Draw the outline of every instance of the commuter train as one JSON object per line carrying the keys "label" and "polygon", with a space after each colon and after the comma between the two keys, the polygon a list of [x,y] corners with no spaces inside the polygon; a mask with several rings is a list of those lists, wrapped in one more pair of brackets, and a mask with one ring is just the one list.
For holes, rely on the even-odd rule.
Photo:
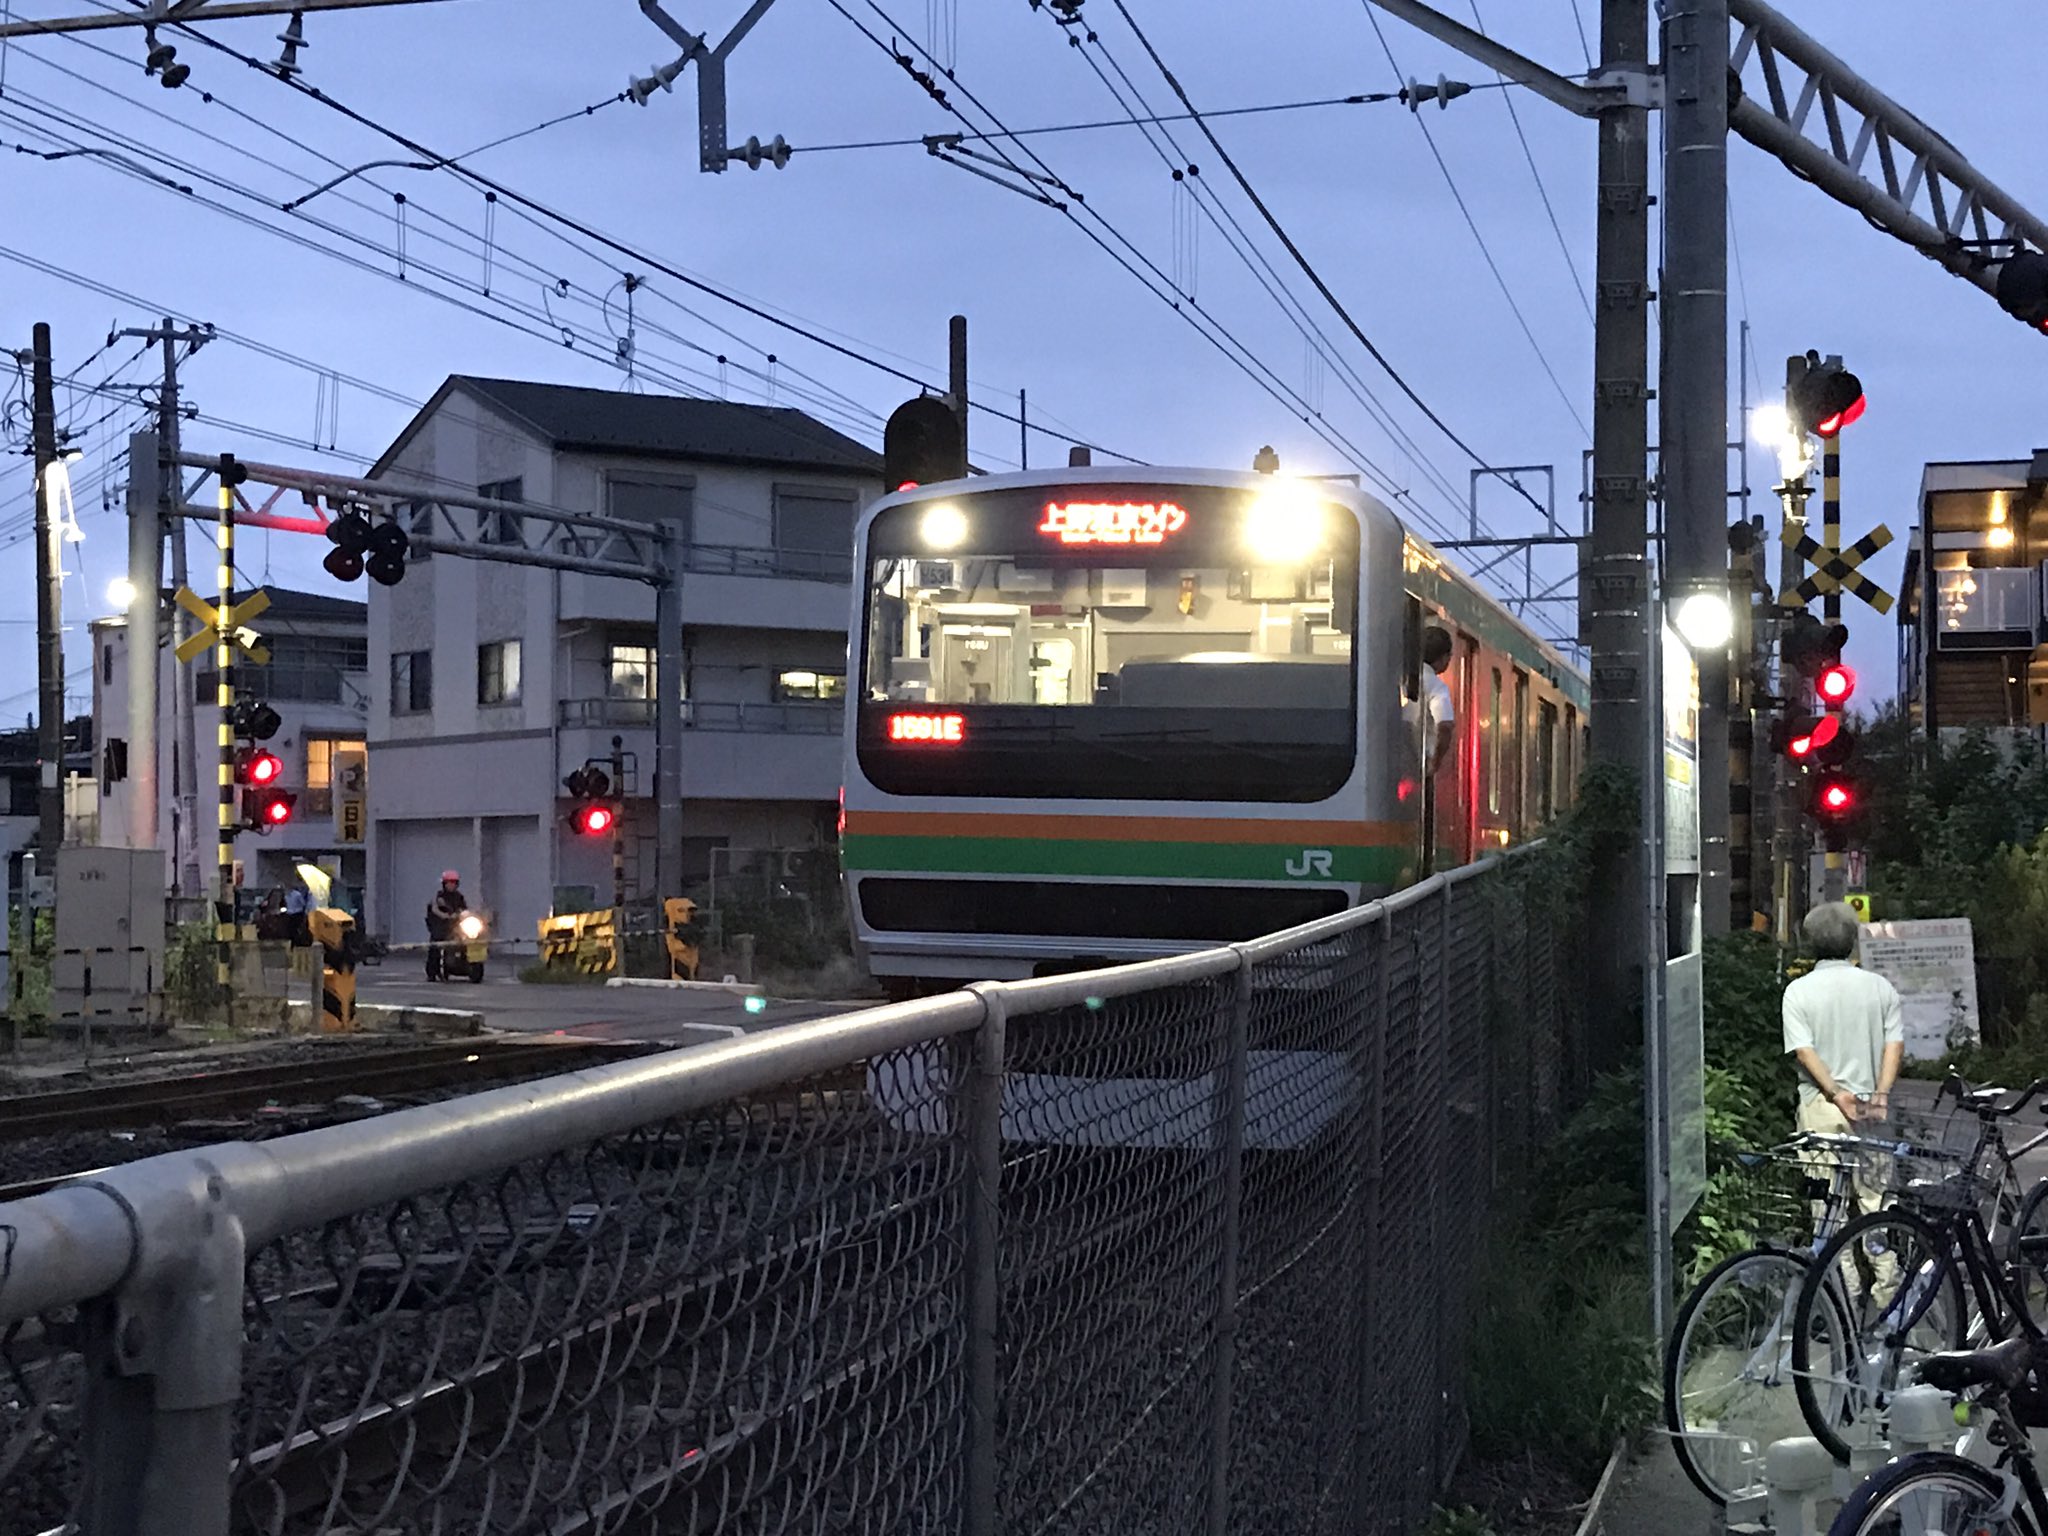
{"label": "commuter train", "polygon": [[[1071,468],[907,487],[870,507],[857,532],[841,848],[855,941],[872,971],[895,995],[1157,956],[1256,936],[1353,906],[1531,835],[1568,802],[1584,752],[1586,678],[1374,499],[1342,483],[1198,470]],[[1426,711],[1418,705],[1427,625],[1449,632],[1455,742],[1435,773],[1425,774]]]}

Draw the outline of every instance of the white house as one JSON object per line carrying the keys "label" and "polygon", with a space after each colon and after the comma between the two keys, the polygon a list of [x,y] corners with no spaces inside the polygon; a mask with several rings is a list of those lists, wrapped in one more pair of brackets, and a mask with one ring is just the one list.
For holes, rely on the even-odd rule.
{"label": "white house", "polygon": [[[684,885],[700,892],[718,850],[795,850],[829,845],[836,832],[853,520],[881,489],[878,454],[794,409],[453,375],[408,425],[371,472],[377,480],[655,523],[677,519],[688,529],[682,595],[685,714],[681,756]],[[398,586],[370,586],[370,929],[410,939],[443,868],[457,869],[471,901],[497,912],[500,935],[529,941],[548,910],[611,901],[611,843],[570,830],[564,778],[589,760],[609,758],[615,734],[635,764],[624,788],[628,897],[654,893],[654,590],[638,582],[417,552]],[[500,515],[469,513],[463,536],[509,543]]]}
{"label": "white house", "polygon": [[[266,665],[241,664],[236,672],[241,693],[273,705],[282,720],[277,734],[263,745],[283,761],[282,786],[298,797],[291,822],[266,834],[245,830],[235,841],[246,893],[288,882],[297,863],[314,863],[339,872],[344,888],[360,889],[366,874],[365,847],[342,841],[332,801],[335,757],[364,750],[369,699],[365,604],[352,598],[270,587],[271,607],[254,623],[271,657]],[[173,888],[196,866],[198,885],[180,894],[202,896],[217,864],[217,678],[210,651],[186,666],[175,662],[165,621],[158,656],[158,835]],[[99,840],[110,846],[129,844],[134,780],[127,770],[130,663],[127,620],[117,616],[92,622],[94,739],[99,743]],[[176,689],[190,690],[195,700],[197,761],[196,793],[183,784],[174,761]]]}

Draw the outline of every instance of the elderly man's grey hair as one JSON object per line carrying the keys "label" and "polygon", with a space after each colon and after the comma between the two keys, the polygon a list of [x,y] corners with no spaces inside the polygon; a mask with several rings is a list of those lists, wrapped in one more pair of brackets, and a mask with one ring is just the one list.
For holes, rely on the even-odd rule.
{"label": "elderly man's grey hair", "polygon": [[1849,959],[1855,952],[1860,932],[1857,914],[1846,902],[1829,902],[1814,907],[1804,918],[1802,930],[1806,942],[1818,959]]}

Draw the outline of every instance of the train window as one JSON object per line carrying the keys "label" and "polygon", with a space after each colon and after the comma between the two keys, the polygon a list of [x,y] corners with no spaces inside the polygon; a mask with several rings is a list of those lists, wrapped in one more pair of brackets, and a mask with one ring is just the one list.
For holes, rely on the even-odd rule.
{"label": "train window", "polygon": [[1404,698],[1414,700],[1420,697],[1421,647],[1424,619],[1422,604],[1416,596],[1408,595],[1405,602],[1403,636],[1402,684]]}
{"label": "train window", "polygon": [[1509,786],[1511,823],[1517,832],[1524,830],[1527,795],[1527,768],[1525,734],[1529,687],[1528,674],[1517,667],[1513,677],[1512,713],[1509,725],[1510,737],[1508,749],[1511,764]]}
{"label": "train window", "polygon": [[1539,701],[1534,768],[1537,819],[1539,823],[1548,823],[1555,812],[1557,711],[1554,705],[1546,701]]}
{"label": "train window", "polygon": [[1562,743],[1563,763],[1563,779],[1567,803],[1575,802],[1578,783],[1580,761],[1578,712],[1576,706],[1567,703],[1565,707],[1565,719]]}
{"label": "train window", "polygon": [[1503,683],[1501,671],[1495,667],[1490,674],[1491,679],[1486,736],[1487,766],[1487,805],[1489,813],[1498,814],[1502,808]]}

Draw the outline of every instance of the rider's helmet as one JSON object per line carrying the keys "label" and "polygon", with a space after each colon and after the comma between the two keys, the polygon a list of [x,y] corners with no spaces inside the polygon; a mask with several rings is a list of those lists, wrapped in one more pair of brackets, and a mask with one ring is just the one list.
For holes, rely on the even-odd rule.
{"label": "rider's helmet", "polygon": [[442,871],[441,882],[445,885],[459,885],[459,876],[457,871],[451,869]]}

